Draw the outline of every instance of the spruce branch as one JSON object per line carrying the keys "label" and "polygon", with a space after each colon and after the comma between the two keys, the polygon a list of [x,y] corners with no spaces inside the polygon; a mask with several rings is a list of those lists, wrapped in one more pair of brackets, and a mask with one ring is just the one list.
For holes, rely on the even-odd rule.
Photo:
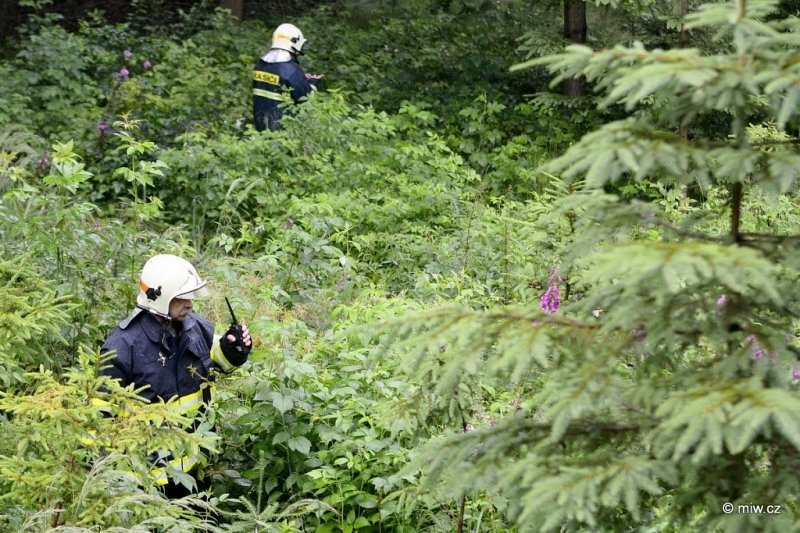
{"label": "spruce branch", "polygon": [[727,242],[727,238],[717,235],[688,230],[677,226],[662,218],[653,216],[645,219],[646,223],[666,229],[670,232],[678,236],[697,240],[715,243],[723,243]]}

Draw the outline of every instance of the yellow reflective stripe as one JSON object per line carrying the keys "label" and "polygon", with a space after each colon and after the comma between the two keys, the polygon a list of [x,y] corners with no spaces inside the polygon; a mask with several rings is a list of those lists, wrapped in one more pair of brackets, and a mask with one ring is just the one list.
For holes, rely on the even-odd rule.
{"label": "yellow reflective stripe", "polygon": [[231,371],[235,368],[233,364],[230,363],[224,355],[219,342],[221,337],[215,334],[210,355],[212,360],[223,372],[227,373]]}
{"label": "yellow reflective stripe", "polygon": [[262,89],[254,88],[252,93],[255,95],[274,100],[282,101],[286,98],[279,93],[278,93]]}
{"label": "yellow reflective stripe", "polygon": [[86,446],[94,446],[98,444],[96,434],[93,432],[88,432],[87,436],[81,437],[80,440],[81,443]]}
{"label": "yellow reflective stripe", "polygon": [[90,404],[98,409],[99,411],[104,412],[110,415],[118,415],[132,412],[132,409],[128,407],[123,407],[118,411],[110,402],[103,400],[99,398],[94,397],[90,399]]}
{"label": "yellow reflective stripe", "polygon": [[[168,461],[168,465],[172,468],[187,473],[191,471],[196,466],[200,459],[199,453],[192,456],[184,456]],[[163,467],[151,469],[150,473],[154,478],[154,483],[157,485],[163,485],[167,483],[169,479],[168,477],[167,468]]]}
{"label": "yellow reflective stripe", "polygon": [[202,404],[202,390],[178,398],[169,404],[169,406],[175,408],[181,413],[186,413]]}
{"label": "yellow reflective stripe", "polygon": [[90,401],[91,405],[98,407],[107,407],[111,405],[110,402],[100,399],[102,398],[92,397]]}
{"label": "yellow reflective stripe", "polygon": [[103,446],[108,447],[112,444],[111,443],[110,439],[107,435],[99,439],[96,433],[92,431],[88,431],[85,436],[84,436],[79,439],[82,444],[88,447],[99,447]]}
{"label": "yellow reflective stripe", "polygon": [[89,404],[98,409],[98,411],[102,412],[109,415],[114,415],[114,409],[111,403],[96,397],[92,397]]}

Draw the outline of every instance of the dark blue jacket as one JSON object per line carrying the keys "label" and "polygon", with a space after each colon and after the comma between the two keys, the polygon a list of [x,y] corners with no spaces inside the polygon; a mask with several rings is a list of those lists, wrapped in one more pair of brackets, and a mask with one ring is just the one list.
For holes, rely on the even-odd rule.
{"label": "dark blue jacket", "polygon": [[[101,374],[117,379],[123,387],[133,384],[136,389],[146,386],[140,393],[150,403],[174,400],[173,404],[183,414],[198,413],[204,411],[211,398],[211,388],[207,382],[212,368],[217,368],[224,372],[229,372],[246,361],[247,355],[232,358],[233,362],[225,355],[218,338],[214,334],[214,326],[209,320],[191,312],[182,322],[182,329],[173,335],[150,313],[137,308],[111,332],[103,347],[104,352],[115,351],[109,364],[100,369]],[[156,484],[164,487],[168,495],[179,486],[171,477],[165,465],[187,472],[192,471],[200,461],[200,454],[175,457],[170,455],[157,461],[158,467],[151,471]],[[199,420],[195,419],[192,429]]]}
{"label": "dark blue jacket", "polygon": [[282,114],[281,103],[286,100],[284,93],[284,88],[289,88],[291,98],[295,103],[313,91],[319,80],[306,78],[304,72],[296,60],[273,63],[268,63],[261,58],[253,69],[253,117],[255,128],[259,131],[264,131],[267,127],[271,130],[281,129],[280,122]]}
{"label": "dark blue jacket", "polygon": [[133,383],[135,388],[149,386],[139,394],[151,402],[166,401],[177,396],[179,400],[198,395],[202,384],[206,382],[210,370],[214,365],[210,354],[214,343],[214,326],[209,320],[193,313],[189,314],[183,322],[183,329],[174,336],[168,334],[166,328],[149,313],[141,310],[133,313],[111,332],[103,347],[104,352],[114,350],[116,354],[107,366],[101,369],[101,374],[116,378],[123,387]]}

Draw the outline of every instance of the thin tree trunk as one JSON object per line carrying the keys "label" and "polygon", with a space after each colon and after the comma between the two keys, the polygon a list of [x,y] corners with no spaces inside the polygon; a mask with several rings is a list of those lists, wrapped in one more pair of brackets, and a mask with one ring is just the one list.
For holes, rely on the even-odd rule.
{"label": "thin tree trunk", "polygon": [[[564,0],[564,37],[569,41],[573,43],[585,43],[587,36],[586,5],[584,0]],[[583,96],[586,92],[586,82],[584,77],[577,77],[568,79],[564,81],[563,92],[565,96],[572,97]]]}
{"label": "thin tree trunk", "polygon": [[233,15],[239,20],[242,20],[243,16],[243,0],[221,0],[220,6],[221,8],[230,10]]}
{"label": "thin tree trunk", "polygon": [[466,495],[462,495],[459,502],[459,511],[457,523],[457,533],[463,533],[464,529],[464,519],[465,513]]}
{"label": "thin tree trunk", "polygon": [[741,242],[741,233],[740,229],[741,217],[741,209],[743,194],[743,187],[741,182],[732,183],[731,200],[731,234],[733,241],[737,243]]}
{"label": "thin tree trunk", "polygon": [[680,48],[686,48],[688,45],[688,33],[685,26],[685,18],[689,11],[689,0],[681,0],[681,7],[680,5],[682,19],[680,37]]}
{"label": "thin tree trunk", "polygon": [[[688,33],[685,26],[685,18],[689,10],[689,0],[680,0],[681,21],[680,42],[680,48],[686,48],[688,45]],[[682,124],[679,130],[679,134],[684,140],[688,140],[688,128],[686,124]],[[688,185],[683,187],[683,195],[685,199],[688,195],[689,187]]]}

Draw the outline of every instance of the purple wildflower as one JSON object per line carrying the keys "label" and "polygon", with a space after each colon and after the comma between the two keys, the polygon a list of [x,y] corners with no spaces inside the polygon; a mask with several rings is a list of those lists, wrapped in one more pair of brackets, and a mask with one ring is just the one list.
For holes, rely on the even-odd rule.
{"label": "purple wildflower", "polygon": [[520,398],[514,398],[510,403],[514,408],[514,412],[517,413],[521,411],[522,410],[521,403],[519,399]]}
{"label": "purple wildflower", "polygon": [[791,372],[792,380],[800,380],[800,369],[796,366],[792,368]]}
{"label": "purple wildflower", "polygon": [[563,278],[557,275],[557,269],[553,268],[550,273],[547,283],[548,286],[545,292],[540,299],[540,306],[543,311],[551,314],[556,312],[560,306],[561,300],[558,285],[556,279],[563,282]]}
{"label": "purple wildflower", "polygon": [[558,309],[560,305],[560,294],[557,284],[552,284],[547,289],[540,299],[540,306],[543,311],[547,313],[555,313]]}
{"label": "purple wildflower", "polygon": [[96,124],[96,129],[101,135],[105,133],[110,127],[105,121],[101,121]]}
{"label": "purple wildflower", "polygon": [[42,157],[37,160],[37,167],[36,169],[37,173],[42,174],[46,170],[50,163],[50,152],[47,148],[43,153]]}
{"label": "purple wildflower", "polygon": [[754,335],[750,335],[745,338],[745,342],[752,347],[752,359],[755,361],[759,361],[765,354],[765,352],[760,344],[759,340]]}
{"label": "purple wildflower", "polygon": [[146,59],[143,63],[142,65],[145,70],[147,70],[151,68],[152,66],[152,64],[149,59]]}
{"label": "purple wildflower", "polygon": [[133,56],[133,54],[130,49],[125,49],[123,53],[124,59],[126,60],[130,60]]}
{"label": "purple wildflower", "polygon": [[724,306],[727,302],[727,296],[724,294],[720,296],[716,302],[716,304],[719,308],[720,307]]}
{"label": "purple wildflower", "polygon": [[120,78],[124,81],[129,79],[129,77],[130,73],[126,67],[122,67],[119,73]]}

